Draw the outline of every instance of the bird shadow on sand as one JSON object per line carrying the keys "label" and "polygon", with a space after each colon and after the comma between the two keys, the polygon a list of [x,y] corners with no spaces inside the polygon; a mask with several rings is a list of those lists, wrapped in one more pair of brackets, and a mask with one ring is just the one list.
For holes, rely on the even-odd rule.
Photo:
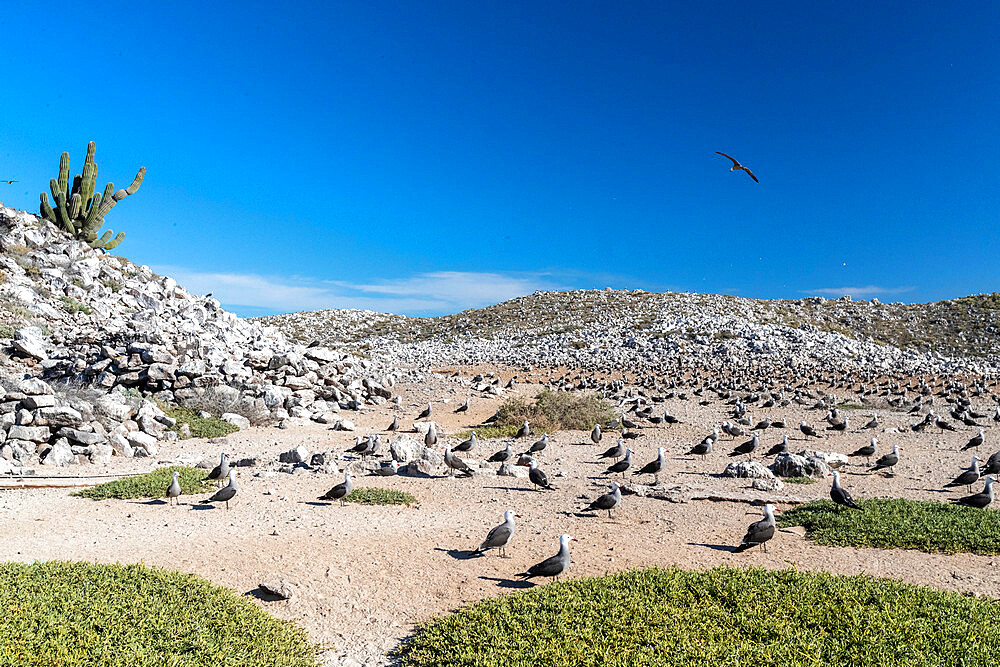
{"label": "bird shadow on sand", "polygon": [[160,499],[152,499],[154,500],[138,501],[131,504],[150,505],[163,505],[167,504],[167,501]]}
{"label": "bird shadow on sand", "polygon": [[281,601],[285,599],[283,597],[269,593],[258,587],[244,593],[244,596],[249,597],[253,597],[259,600],[269,602]]}
{"label": "bird shadow on sand", "polygon": [[690,546],[698,546],[708,548],[713,550],[722,551],[733,553],[737,553],[737,547],[730,545],[699,543],[689,542],[691,543],[686,543]]}
{"label": "bird shadow on sand", "polygon": [[194,502],[189,505],[192,510],[212,510],[217,508],[214,505],[207,503]]}
{"label": "bird shadow on sand", "polygon": [[512,491],[533,492],[538,491],[534,488],[522,487],[510,487],[488,486],[484,486],[483,489],[498,490]]}
{"label": "bird shadow on sand", "polygon": [[942,489],[934,489],[912,488],[905,489],[911,491],[916,491],[932,493],[945,494],[953,493],[957,490],[955,489],[962,488],[964,491],[964,487],[952,487],[954,488]]}
{"label": "bird shadow on sand", "polygon": [[483,553],[470,550],[446,549],[438,547],[433,550],[444,552],[454,559],[459,560],[467,560],[482,557]]}
{"label": "bird shadow on sand", "polygon": [[323,501],[299,501],[303,504],[312,506],[325,507],[333,505],[335,503]]}
{"label": "bird shadow on sand", "polygon": [[523,580],[515,580],[503,578],[483,576],[478,577],[486,581],[493,581],[497,582],[497,586],[501,588],[522,589],[531,588],[537,585],[531,581]]}

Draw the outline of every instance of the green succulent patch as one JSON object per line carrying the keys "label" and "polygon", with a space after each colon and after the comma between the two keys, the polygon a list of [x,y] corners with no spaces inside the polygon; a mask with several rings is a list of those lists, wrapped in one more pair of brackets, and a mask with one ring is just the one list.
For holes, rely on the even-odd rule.
{"label": "green succulent patch", "polygon": [[777,519],[779,527],[804,526],[808,539],[822,545],[885,548],[897,548],[946,553],[967,552],[986,554],[1000,553],[1000,512],[990,509],[978,509],[940,502],[897,499],[875,499],[859,502],[861,511],[840,507],[829,501],[810,502],[781,513]]}
{"label": "green succulent patch", "polygon": [[406,667],[454,665],[503,666],[602,666],[715,667],[719,666],[810,667],[978,666],[997,665],[996,648],[1000,639],[1000,603],[993,599],[970,597],[868,576],[850,577],[782,570],[716,568],[704,571],[653,568],[596,578],[572,580],[483,601],[424,625],[398,652]]}
{"label": "green succulent patch", "polygon": [[173,471],[181,472],[179,479],[183,495],[202,494],[213,490],[214,486],[205,485],[202,481],[209,472],[195,467],[175,466],[158,469],[145,474],[127,477],[75,492],[71,495],[100,500],[110,499],[162,498],[171,482]]}
{"label": "green succulent patch", "polygon": [[278,620],[233,591],[215,585],[194,575],[136,565],[49,562],[32,564],[8,563],[0,565],[0,648],[0,667],[159,667],[245,667],[252,664],[279,667],[316,667],[319,648],[309,643],[304,631],[288,621]]}
{"label": "green succulent patch", "polygon": [[178,406],[162,406],[166,415],[178,420],[172,430],[179,433],[179,427],[183,424],[187,424],[192,438],[206,438],[223,437],[239,430],[237,426],[216,417],[200,417],[198,411]]}
{"label": "green succulent patch", "polygon": [[374,487],[366,487],[362,488],[355,488],[352,493],[345,497],[345,501],[358,504],[367,505],[411,505],[417,502],[415,497],[409,493],[393,489],[389,489]]}
{"label": "green succulent patch", "polygon": [[[521,426],[520,422],[516,425],[490,426],[481,426],[474,429],[478,439],[483,440],[505,438],[514,438]],[[471,437],[472,429],[452,433],[453,438],[464,440]]]}

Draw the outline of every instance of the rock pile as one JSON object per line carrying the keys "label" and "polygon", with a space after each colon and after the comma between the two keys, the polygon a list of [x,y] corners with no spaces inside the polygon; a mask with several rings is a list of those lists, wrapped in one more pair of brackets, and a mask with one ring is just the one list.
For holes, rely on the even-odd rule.
{"label": "rock pile", "polygon": [[27,474],[25,469],[38,463],[60,467],[75,463],[106,464],[112,456],[152,456],[158,453],[157,441],[176,439],[177,434],[168,430],[175,425],[175,420],[164,414],[152,401],[126,398],[119,393],[105,394],[90,400],[78,396],[59,394],[47,383],[37,378],[26,378],[9,391],[0,386],[0,473]]}
{"label": "rock pile", "polygon": [[[243,427],[252,422],[313,419],[325,423],[338,423],[338,412],[386,402],[400,373],[341,351],[292,343],[272,327],[239,318],[221,308],[217,300],[189,294],[174,280],[71,238],[46,221],[28,213],[0,208],[0,345],[7,354],[1,364],[9,375],[35,375],[58,387],[62,383],[146,397],[168,404],[174,403],[218,414]],[[19,442],[54,445],[52,432],[17,430],[22,435],[32,434],[33,439],[13,438],[24,459],[39,447],[24,447]],[[65,437],[71,448],[94,444]],[[67,449],[60,447],[55,454],[62,460]],[[121,424],[128,419],[120,414],[112,419]]]}

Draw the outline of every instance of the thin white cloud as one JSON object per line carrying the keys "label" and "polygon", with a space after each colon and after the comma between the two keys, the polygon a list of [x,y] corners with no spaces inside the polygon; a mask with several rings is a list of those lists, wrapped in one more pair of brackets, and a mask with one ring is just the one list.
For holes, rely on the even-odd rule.
{"label": "thin white cloud", "polygon": [[821,288],[810,290],[802,290],[801,293],[806,294],[832,296],[838,297],[847,295],[855,297],[900,294],[915,290],[913,286],[895,287],[884,287],[869,285],[870,286],[826,288]]}
{"label": "thin white cloud", "polygon": [[445,271],[416,274],[410,277],[363,284],[340,281],[325,281],[235,273],[207,272],[175,266],[151,267],[159,274],[172,276],[191,293],[210,293],[228,307],[246,307],[284,312],[338,308],[348,308],[407,314],[449,313],[491,304],[544,289],[558,289],[558,285],[549,282],[543,274],[513,274],[489,272],[467,272]]}

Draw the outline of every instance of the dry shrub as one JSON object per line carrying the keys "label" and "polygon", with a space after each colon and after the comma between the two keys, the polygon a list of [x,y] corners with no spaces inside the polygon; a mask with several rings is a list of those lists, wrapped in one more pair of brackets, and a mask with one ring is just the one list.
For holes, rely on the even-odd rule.
{"label": "dry shrub", "polygon": [[207,388],[200,396],[184,400],[184,407],[197,411],[204,411],[216,416],[228,413],[238,414],[248,419],[253,424],[261,424],[267,422],[270,418],[269,412],[261,399],[256,399],[248,395],[244,395],[237,389],[224,385]]}
{"label": "dry shrub", "polygon": [[589,430],[596,424],[607,424],[616,418],[611,404],[596,394],[576,395],[570,392],[546,390],[536,396],[533,402],[520,397],[508,399],[498,410],[497,426],[519,426],[526,420],[530,422],[535,432],[553,432],[563,430]]}

